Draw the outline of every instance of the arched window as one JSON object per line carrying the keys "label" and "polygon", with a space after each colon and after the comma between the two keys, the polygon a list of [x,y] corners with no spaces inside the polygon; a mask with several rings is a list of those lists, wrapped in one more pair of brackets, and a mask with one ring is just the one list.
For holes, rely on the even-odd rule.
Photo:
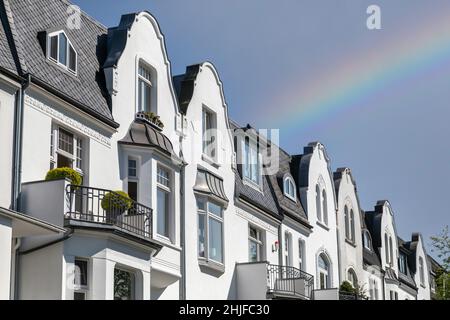
{"label": "arched window", "polygon": [[324,188],[322,191],[322,197],[323,217],[323,221],[327,226],[328,224],[328,217],[327,200],[327,196],[326,191]]}
{"label": "arched window", "polygon": [[392,238],[390,235],[389,240],[389,253],[390,261],[389,261],[392,266],[394,260],[392,259],[394,259],[393,254],[393,245]]}
{"label": "arched window", "polygon": [[368,231],[364,231],[363,236],[363,244],[366,249],[371,250],[372,245],[371,244],[371,239]]}
{"label": "arched window", "polygon": [[352,284],[353,288],[357,288],[358,284],[358,282],[356,274],[354,270],[350,268],[347,273],[347,280]]}
{"label": "arched window", "polygon": [[319,184],[316,184],[316,203],[317,219],[320,221],[322,221],[321,206],[321,194]]}
{"label": "arched window", "polygon": [[137,76],[137,87],[138,85],[137,94],[137,112],[157,112],[156,103],[156,80],[155,73],[153,69],[150,65],[146,63],[142,60],[139,61]]}
{"label": "arched window", "polygon": [[321,289],[325,289],[330,287],[330,274],[331,276],[330,265],[328,259],[324,253],[323,253],[318,256],[318,264],[319,284],[319,288]]}
{"label": "arched window", "polygon": [[347,205],[345,205],[344,210],[345,227],[345,235],[346,239],[348,239],[350,238],[349,223],[348,209]]}
{"label": "arched window", "polygon": [[386,264],[389,264],[389,249],[388,236],[385,232],[384,242],[385,250],[385,256]]}
{"label": "arched window", "polygon": [[354,212],[352,208],[350,211],[350,238],[353,243],[355,240],[355,229],[354,222],[355,224],[354,217]]}
{"label": "arched window", "polygon": [[420,281],[421,285],[424,285],[425,282],[424,277],[424,262],[422,257],[419,257],[419,269]]}
{"label": "arched window", "polygon": [[284,181],[284,194],[289,198],[294,201],[296,201],[296,194],[295,185],[291,177],[286,177]]}

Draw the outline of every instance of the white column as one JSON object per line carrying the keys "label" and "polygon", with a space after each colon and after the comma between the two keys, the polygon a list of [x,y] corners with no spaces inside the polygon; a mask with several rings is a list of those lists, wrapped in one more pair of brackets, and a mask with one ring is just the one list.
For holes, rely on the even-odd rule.
{"label": "white column", "polygon": [[114,272],[115,262],[108,260],[104,258],[100,258],[92,257],[92,274],[90,278],[91,282],[91,293],[90,297],[94,300],[113,300],[114,296]]}

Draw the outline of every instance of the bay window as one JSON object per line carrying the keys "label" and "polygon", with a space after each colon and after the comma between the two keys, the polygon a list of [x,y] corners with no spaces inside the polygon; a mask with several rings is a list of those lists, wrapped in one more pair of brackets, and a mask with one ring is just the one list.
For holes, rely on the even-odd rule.
{"label": "bay window", "polygon": [[170,214],[171,206],[170,202],[171,196],[171,178],[169,170],[159,165],[158,164],[157,173],[157,233],[162,236],[168,238],[170,237]]}
{"label": "bay window", "polygon": [[197,198],[198,220],[198,256],[204,259],[223,264],[223,207],[205,198]]}

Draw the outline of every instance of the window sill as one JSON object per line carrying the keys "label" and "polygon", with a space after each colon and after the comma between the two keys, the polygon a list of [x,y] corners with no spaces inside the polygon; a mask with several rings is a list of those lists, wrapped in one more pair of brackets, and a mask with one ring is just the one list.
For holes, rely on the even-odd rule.
{"label": "window sill", "polygon": [[221,165],[214,159],[203,153],[202,156],[202,160],[216,168],[219,168]]}
{"label": "window sill", "polygon": [[356,248],[356,243],[351,240],[346,238],[345,241],[345,242],[355,248]]}
{"label": "window sill", "polygon": [[242,182],[243,180],[243,184],[250,187],[263,194],[262,185],[257,184],[249,179],[245,177],[243,177]]}
{"label": "window sill", "polygon": [[327,231],[328,231],[331,229],[323,223],[321,221],[317,220],[316,224],[321,227]]}
{"label": "window sill", "polygon": [[162,243],[165,244],[172,246],[174,245],[170,238],[168,238],[162,235],[156,233],[156,237],[155,235],[156,240],[157,240]]}
{"label": "window sill", "polygon": [[225,271],[225,266],[221,263],[216,262],[199,257],[198,260],[199,266],[202,267],[207,268],[213,271],[220,273],[224,273]]}

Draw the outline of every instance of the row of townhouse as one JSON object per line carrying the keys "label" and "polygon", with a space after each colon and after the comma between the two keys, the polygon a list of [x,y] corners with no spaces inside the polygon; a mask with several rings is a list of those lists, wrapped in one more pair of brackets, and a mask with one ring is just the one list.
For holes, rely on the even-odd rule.
{"label": "row of townhouse", "polygon": [[[409,242],[398,238],[391,205],[386,201],[379,201],[372,212],[364,212],[360,206],[355,182],[348,167],[332,172],[329,158],[323,145],[318,142],[308,144],[300,155],[289,155],[276,144],[276,133],[264,134],[248,125],[241,126],[229,119],[221,81],[214,66],[208,62],[187,67],[185,74],[173,77],[162,33],[155,18],[147,12],[122,15],[119,26],[106,28],[65,0],[0,0],[0,299],[337,299],[345,297],[339,290],[341,282],[348,281],[371,299],[430,299],[433,275],[421,236],[415,233]],[[102,202],[116,190],[126,191],[132,203],[118,214],[107,209]],[[45,180],[47,172],[53,168],[74,168],[82,178],[82,186],[75,186],[69,179]]]}

